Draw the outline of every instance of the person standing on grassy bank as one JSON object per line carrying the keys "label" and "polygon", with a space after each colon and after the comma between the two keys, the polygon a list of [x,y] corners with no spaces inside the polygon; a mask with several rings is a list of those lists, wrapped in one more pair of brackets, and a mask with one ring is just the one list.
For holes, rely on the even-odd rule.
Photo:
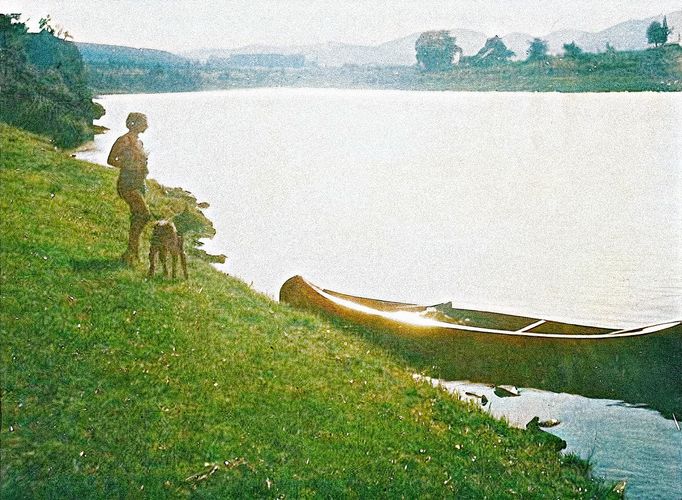
{"label": "person standing on grassy bank", "polygon": [[145,190],[145,180],[148,173],[147,162],[147,156],[142,143],[138,136],[148,128],[147,117],[141,113],[133,112],[128,115],[126,125],[129,131],[117,139],[112,148],[107,160],[108,164],[120,169],[117,185],[117,191],[120,197],[128,204],[131,213],[128,246],[122,257],[124,263],[133,264],[139,261],[139,247],[140,237],[145,225],[150,221],[151,215],[144,198]]}

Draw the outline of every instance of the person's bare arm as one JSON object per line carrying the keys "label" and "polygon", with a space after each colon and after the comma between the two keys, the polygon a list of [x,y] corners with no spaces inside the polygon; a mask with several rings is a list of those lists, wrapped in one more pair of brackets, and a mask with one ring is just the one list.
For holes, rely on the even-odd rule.
{"label": "person's bare arm", "polygon": [[120,137],[120,138],[116,140],[107,159],[107,163],[118,168],[122,168],[125,156],[130,157],[131,155],[129,149],[128,141],[126,141],[124,137]]}

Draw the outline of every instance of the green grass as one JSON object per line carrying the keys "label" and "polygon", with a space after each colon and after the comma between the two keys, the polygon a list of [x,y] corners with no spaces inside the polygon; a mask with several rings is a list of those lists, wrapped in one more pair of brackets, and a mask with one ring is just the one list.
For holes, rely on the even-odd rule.
{"label": "green grass", "polygon": [[128,220],[125,204],[115,196],[115,171],[70,158],[36,137],[0,124],[1,289],[0,294],[2,388],[1,463],[1,498],[230,497],[329,497],[588,498],[610,494],[603,484],[588,478],[582,461],[562,458],[545,434],[516,430],[432,387],[412,381],[413,369],[398,358],[345,327],[276,303],[196,258],[190,258],[190,280],[145,279],[144,265],[132,270],[120,265],[117,258],[124,250]]}

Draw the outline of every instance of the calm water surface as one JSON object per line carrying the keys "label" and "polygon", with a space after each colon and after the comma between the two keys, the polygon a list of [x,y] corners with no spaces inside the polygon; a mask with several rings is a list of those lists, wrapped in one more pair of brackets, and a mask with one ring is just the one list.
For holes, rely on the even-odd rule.
{"label": "calm water surface", "polygon": [[181,185],[212,205],[208,213],[219,231],[209,248],[230,257],[223,269],[275,298],[283,281],[297,273],[321,285],[353,294],[411,302],[454,302],[457,306],[498,310],[608,326],[626,326],[682,319],[682,95],[648,93],[626,94],[477,93],[294,89],[260,89],[178,94],[105,96],[101,101],[108,112],[100,122],[112,131],[96,138],[95,150],[83,155],[102,164],[114,139],[125,131],[125,115],[134,110],[148,114],[150,129],[142,136],[150,155],[150,175],[166,185]]}
{"label": "calm water surface", "polygon": [[565,440],[567,444],[566,453],[574,453],[591,461],[595,475],[614,481],[627,480],[626,498],[661,499],[682,499],[682,434],[671,420],[667,420],[657,413],[646,409],[631,407],[618,401],[586,398],[577,395],[561,394],[531,389],[519,389],[520,397],[498,398],[490,386],[465,382],[449,382],[432,380],[433,385],[440,385],[450,392],[456,393],[463,398],[478,402],[478,398],[472,398],[466,394],[485,395],[489,402],[482,407],[495,417],[507,419],[511,425],[523,428],[536,415],[542,420],[556,419],[560,421],[560,425],[545,430]]}
{"label": "calm water surface", "polygon": [[[353,294],[419,303],[454,302],[455,306],[487,309],[607,326],[631,326],[682,319],[682,94],[626,94],[471,93],[287,89],[260,89],[180,94],[104,96],[100,101],[108,111],[100,123],[112,129],[79,157],[104,164],[113,141],[124,132],[127,112],[138,111],[148,114],[150,128],[142,137],[150,156],[150,175],[166,185],[184,187],[212,206],[207,212],[219,233],[206,247],[229,258],[223,269],[275,298],[284,280],[298,273],[321,285]],[[682,432],[654,411],[568,395],[526,390],[520,398],[500,400],[490,393],[494,413],[524,425],[534,415],[564,422],[553,431],[569,443],[569,451],[592,457],[597,473],[613,480],[628,479],[632,498],[681,498]],[[471,386],[480,393],[490,388]]]}

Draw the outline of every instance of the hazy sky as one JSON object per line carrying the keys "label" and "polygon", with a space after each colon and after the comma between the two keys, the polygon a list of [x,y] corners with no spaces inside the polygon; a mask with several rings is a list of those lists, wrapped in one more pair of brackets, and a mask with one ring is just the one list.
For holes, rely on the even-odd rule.
{"label": "hazy sky", "polygon": [[490,36],[519,31],[535,35],[543,35],[556,30],[573,28],[588,31],[598,31],[624,20],[645,18],[680,9],[680,0],[375,0],[82,0],[3,0],[1,8],[3,13],[19,12],[32,19],[31,24],[47,14],[71,33],[76,41],[103,43],[162,49],[178,52],[199,48],[231,48],[251,44],[294,45],[332,41],[367,44],[377,44],[423,30],[465,28],[483,32]]}

